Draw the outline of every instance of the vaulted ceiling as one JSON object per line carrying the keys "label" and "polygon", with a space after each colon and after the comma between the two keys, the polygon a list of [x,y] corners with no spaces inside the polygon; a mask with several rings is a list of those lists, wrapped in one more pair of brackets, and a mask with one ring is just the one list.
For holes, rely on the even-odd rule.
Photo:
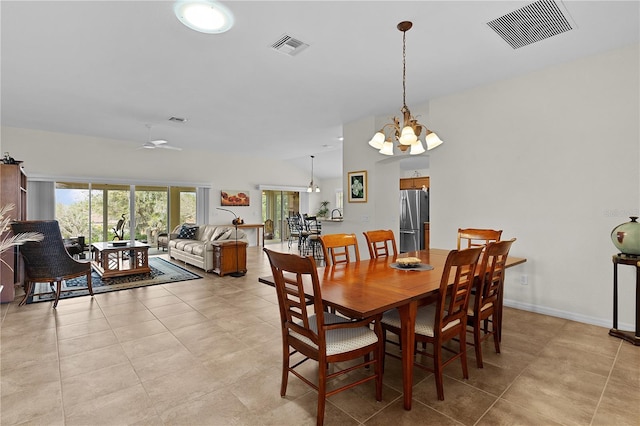
{"label": "vaulted ceiling", "polygon": [[[364,117],[397,114],[402,104],[402,33],[395,28],[398,22],[409,19],[415,24],[407,34],[407,105],[422,104],[433,98],[513,77],[589,55],[639,42],[639,1],[555,1],[574,29],[514,50],[487,23],[532,2],[509,1],[225,1],[235,16],[235,25],[229,32],[218,35],[201,34],[184,26],[175,18],[171,1],[1,1],[1,85],[2,125],[95,136],[131,142],[132,150],[149,139],[162,138],[183,149],[235,153],[285,159],[301,167],[310,168],[309,155],[315,155],[315,172],[321,179],[341,174],[341,124]],[[271,45],[285,34],[310,45],[294,57],[271,49]],[[186,123],[169,122],[170,117],[187,118]]]}

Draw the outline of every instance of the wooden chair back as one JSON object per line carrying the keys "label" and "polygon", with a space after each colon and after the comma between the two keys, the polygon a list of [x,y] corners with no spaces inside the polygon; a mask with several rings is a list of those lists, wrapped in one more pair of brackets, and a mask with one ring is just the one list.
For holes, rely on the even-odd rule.
{"label": "wooden chair back", "polygon": [[356,234],[324,234],[319,237],[321,242],[324,258],[327,266],[342,263],[349,263],[352,261],[360,261],[360,258]]}
{"label": "wooden chair back", "polygon": [[479,267],[479,277],[484,279],[477,280],[476,297],[474,311],[479,313],[484,306],[497,303],[504,284],[505,268],[506,263],[511,246],[517,240],[513,238],[514,239],[490,243],[486,246],[485,253],[483,257],[481,265]]}
{"label": "wooden chair back", "polygon": [[[511,246],[516,239],[514,239],[489,243],[484,250],[481,263],[478,267],[479,271],[477,275],[475,293],[472,298],[473,302],[468,309],[468,325],[472,328],[476,358],[477,367],[483,369],[482,342],[492,336],[496,353],[500,353],[500,336],[502,324],[502,295],[504,284],[505,266]],[[489,322],[492,323],[489,329]]]}
{"label": "wooden chair back", "polygon": [[[274,280],[280,309],[281,325],[283,336],[287,336],[290,332],[294,332],[307,338],[319,347],[324,323],[324,313],[316,265],[312,256],[304,257],[292,254],[275,252],[264,248],[269,259]],[[311,282],[314,294],[309,296],[313,300],[313,304],[308,304],[308,300],[305,295],[304,282]]]}
{"label": "wooden chair back", "polygon": [[392,230],[373,230],[364,232],[363,233],[367,242],[370,258],[387,257],[392,256],[395,258],[397,255],[397,247],[394,234]]}
{"label": "wooden chair back", "polygon": [[493,242],[500,241],[502,230],[467,228],[459,228],[457,236],[457,250],[474,247],[486,246],[488,243]]}
{"label": "wooden chair back", "polygon": [[435,335],[442,334],[444,340],[450,335],[456,335],[460,333],[460,327],[466,331],[468,300],[473,286],[476,269],[483,247],[475,247],[467,249],[451,251],[446,260],[440,285],[436,310]]}

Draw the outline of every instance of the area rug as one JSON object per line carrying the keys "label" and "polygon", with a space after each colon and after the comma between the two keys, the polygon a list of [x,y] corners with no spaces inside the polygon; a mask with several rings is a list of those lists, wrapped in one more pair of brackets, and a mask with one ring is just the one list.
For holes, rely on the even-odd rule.
{"label": "area rug", "polygon": [[[94,295],[103,293],[140,287],[157,285],[190,280],[197,279],[202,277],[164,259],[157,257],[149,257],[150,273],[111,278],[103,281],[95,271],[92,271],[92,286]],[[73,290],[61,293],[60,299],[66,299],[74,297],[84,296],[90,294],[86,288],[86,277],[78,277],[63,282],[63,290]],[[54,296],[51,292],[31,297],[27,300],[27,303],[34,303],[54,300]],[[51,291],[48,283],[36,283],[34,293]],[[73,288],[80,288],[74,291]]]}

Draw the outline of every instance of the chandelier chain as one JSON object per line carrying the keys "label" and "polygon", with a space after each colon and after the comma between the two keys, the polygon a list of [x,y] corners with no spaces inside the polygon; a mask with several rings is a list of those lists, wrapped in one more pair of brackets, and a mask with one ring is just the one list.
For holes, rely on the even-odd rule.
{"label": "chandelier chain", "polygon": [[402,76],[403,88],[403,108],[406,109],[406,55],[406,31],[403,31],[403,51],[402,55],[403,59],[403,72]]}

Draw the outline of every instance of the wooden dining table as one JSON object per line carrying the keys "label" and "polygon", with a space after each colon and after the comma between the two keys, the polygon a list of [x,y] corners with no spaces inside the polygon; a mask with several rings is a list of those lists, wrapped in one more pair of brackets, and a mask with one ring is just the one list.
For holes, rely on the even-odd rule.
{"label": "wooden dining table", "polygon": [[[419,251],[403,253],[397,257],[420,257],[421,263],[433,266],[432,270],[398,269],[391,266],[394,261],[391,257],[363,260],[357,262],[345,263],[317,268],[321,289],[321,296],[324,304],[334,308],[338,311],[353,318],[359,319],[382,313],[391,309],[398,309],[401,320],[401,333],[403,389],[404,409],[411,410],[415,337],[414,332],[417,309],[420,301],[434,294],[438,291],[446,259],[450,250],[440,249],[428,249]],[[509,257],[506,266],[510,267],[526,262],[525,258]],[[257,279],[262,283],[275,286],[273,276],[264,276]],[[308,296],[313,296],[312,286],[309,282],[305,287],[305,291]]]}

